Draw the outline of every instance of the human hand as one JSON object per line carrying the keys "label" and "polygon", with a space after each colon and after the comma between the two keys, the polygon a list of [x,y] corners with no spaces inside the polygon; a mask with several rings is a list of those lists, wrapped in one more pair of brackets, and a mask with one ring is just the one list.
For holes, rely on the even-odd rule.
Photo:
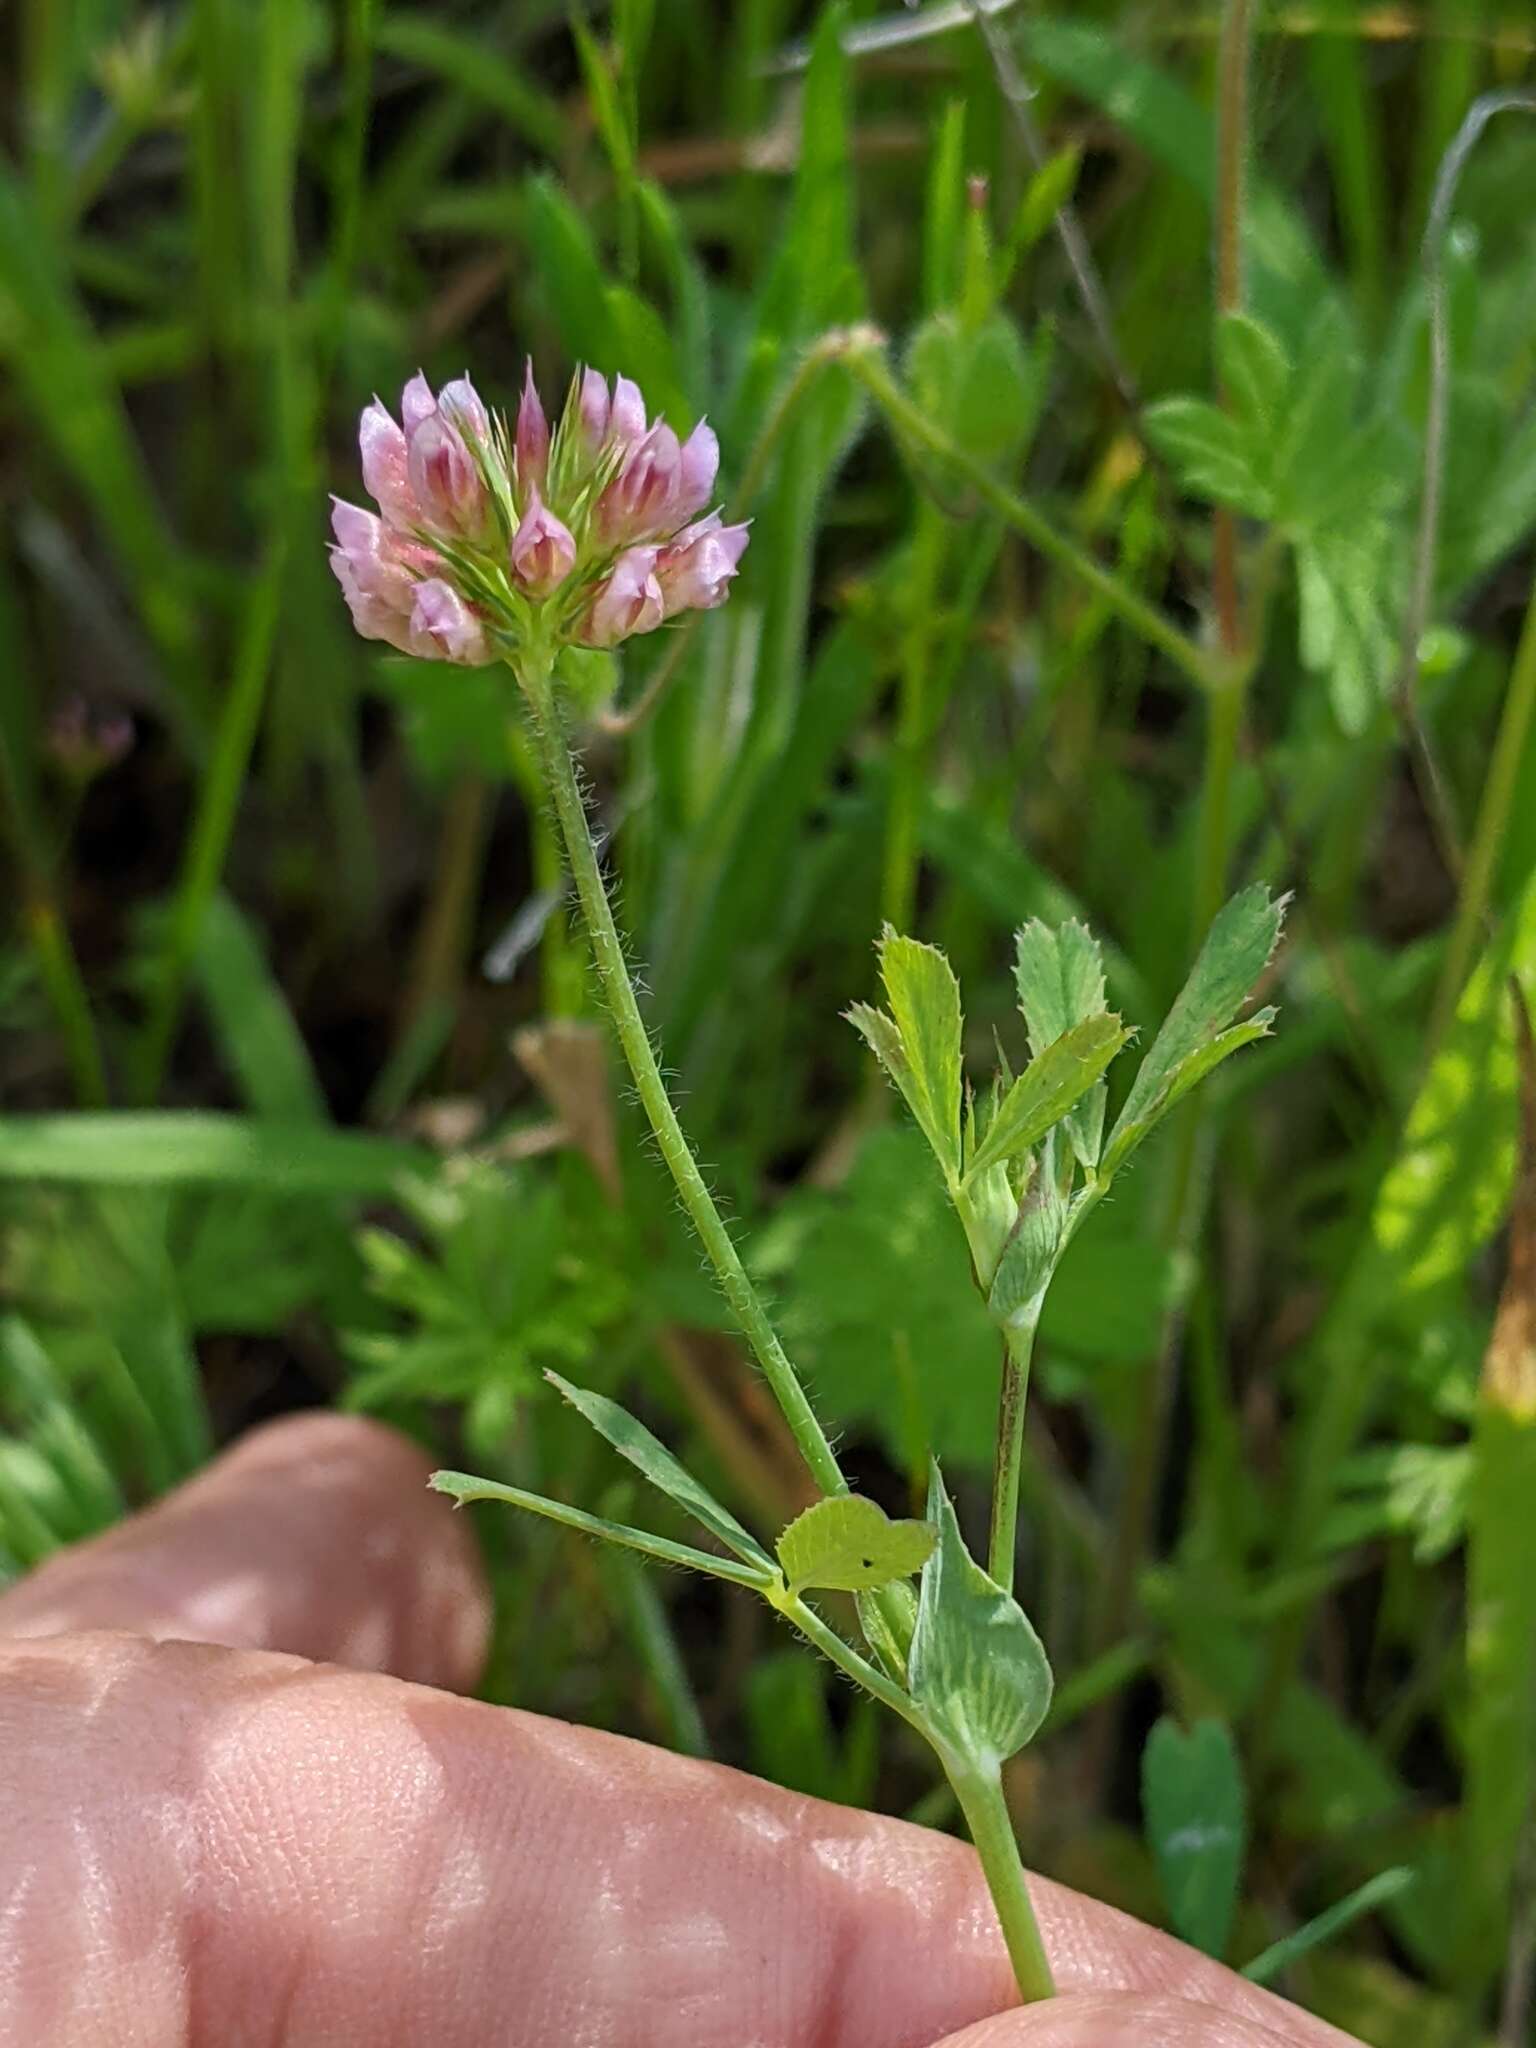
{"label": "human hand", "polygon": [[50,1563],[0,1600],[0,2040],[48,2048],[302,2048],[355,2043],[487,2048],[1003,2048],[1351,2048],[1344,2036],[1127,1917],[1039,1879],[1032,1889],[1063,1996],[1011,2012],[1011,1978],[974,1856],[962,1843],[902,1823],[835,1808],[629,1741],[449,1696],[474,1682],[484,1652],[487,1602],[466,1525],[424,1488],[427,1466],[410,1445],[374,1424],[325,1415],[262,1429],[164,1504]]}

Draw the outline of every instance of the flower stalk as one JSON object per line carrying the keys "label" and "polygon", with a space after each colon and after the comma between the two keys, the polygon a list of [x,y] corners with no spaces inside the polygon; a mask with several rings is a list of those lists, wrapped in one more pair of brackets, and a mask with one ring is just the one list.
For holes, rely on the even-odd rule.
{"label": "flower stalk", "polygon": [[546,784],[555,810],[592,947],[594,961],[620,1044],[663,1158],[714,1269],[731,1310],[760,1365],[808,1468],[826,1494],[847,1492],[847,1484],[830,1445],[741,1260],[676,1115],[636,999],[622,943],[607,896],[555,690],[549,655],[526,649],[512,664],[530,709]]}

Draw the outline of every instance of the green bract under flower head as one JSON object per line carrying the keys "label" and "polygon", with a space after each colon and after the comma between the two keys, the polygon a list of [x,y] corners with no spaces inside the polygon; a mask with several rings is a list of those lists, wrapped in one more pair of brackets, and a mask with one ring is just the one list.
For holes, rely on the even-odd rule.
{"label": "green bract under flower head", "polygon": [[514,428],[486,408],[466,376],[434,393],[420,372],[404,388],[399,422],[377,399],[362,412],[359,435],[363,477],[379,513],[335,500],[331,562],[359,632],[418,657],[481,666],[535,637],[545,646],[611,647],[684,611],[723,604],[747,540],[747,525],[724,525],[717,510],[706,512],[718,469],[718,442],[704,421],[683,442],[663,420],[648,421],[643,397],[632,381],[579,370],[553,433],[535,388],[530,362]]}

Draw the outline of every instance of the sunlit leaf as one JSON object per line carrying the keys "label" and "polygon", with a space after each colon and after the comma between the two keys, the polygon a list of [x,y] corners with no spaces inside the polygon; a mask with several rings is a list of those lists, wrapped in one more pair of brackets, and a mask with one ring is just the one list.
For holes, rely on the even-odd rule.
{"label": "sunlit leaf", "polygon": [[891,1519],[875,1501],[859,1495],[831,1496],[811,1505],[784,1530],[776,1545],[779,1560],[792,1589],[819,1588],[849,1592],[868,1592],[920,1571],[934,1549],[935,1535],[926,1522]]}
{"label": "sunlit leaf", "polygon": [[1536,994],[1536,880],[1532,880],[1519,907],[1469,978],[1443,1042],[1430,1064],[1408,1116],[1398,1154],[1382,1179],[1372,1220],[1374,1242],[1384,1261],[1381,1288],[1423,1290],[1461,1271],[1497,1228],[1507,1211],[1514,1185],[1517,1147],[1517,1067],[1509,977],[1520,979],[1529,1000]]}

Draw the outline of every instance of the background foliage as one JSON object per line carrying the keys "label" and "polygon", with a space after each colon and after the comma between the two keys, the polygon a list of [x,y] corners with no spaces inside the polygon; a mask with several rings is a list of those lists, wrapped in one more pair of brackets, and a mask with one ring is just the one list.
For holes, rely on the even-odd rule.
{"label": "background foliage", "polygon": [[[420,365],[507,399],[531,349],[551,397],[575,360],[633,374],[680,428],[708,409],[754,543],[727,611],[592,669],[588,758],[629,927],[686,1114],[861,1484],[895,1514],[919,1507],[932,1448],[968,1521],[983,1495],[998,1363],[943,1190],[838,1012],[872,993],[881,919],[944,945],[966,985],[977,1073],[1023,1053],[1007,972],[1016,925],[1082,913],[1107,942],[1111,1002],[1142,1027],[1163,1013],[1216,903],[1255,876],[1297,892],[1287,945],[1265,987],[1282,1024],[1152,1145],[1072,1250],[1043,1325],[1021,1584],[1062,1681],[1047,1733],[1010,1788],[1033,1861],[1246,1961],[1382,2048],[1529,2038],[1536,1884],[1536,1095],[1522,1006],[1536,996],[1536,630],[1527,619],[1536,518],[1536,129],[1501,109],[1431,217],[1441,163],[1478,93],[1533,79],[1526,16],[1476,0],[1255,10],[1244,192],[1218,178],[1219,22],[1199,6],[973,11],[629,0],[583,19],[555,5],[395,7],[368,0],[29,0],[10,11],[0,166],[0,744],[10,908],[0,949],[0,1569],[17,1571],[177,1480],[241,1425],[308,1401],[366,1405],[510,1482],[619,1510],[620,1468],[541,1382],[550,1367],[636,1404],[767,1534],[807,1496],[607,1064],[526,752],[482,676],[417,666],[354,640],[323,556],[325,492],[356,493],[355,413]],[[952,1820],[915,1753],[727,1589],[681,1584],[509,1516],[483,1525],[501,1596],[492,1695],[709,1751],[809,1790]],[[1012,491],[1250,681],[1205,687],[1030,533]],[[871,320],[944,454],[893,428],[817,338]],[[1298,1958],[1288,1932],[1367,1886],[1346,1933]],[[1214,319],[1211,250],[1240,229],[1243,282]],[[1173,1819],[1198,1810],[1218,1857],[1184,1869]],[[1435,398],[1432,299],[1449,372]]]}

